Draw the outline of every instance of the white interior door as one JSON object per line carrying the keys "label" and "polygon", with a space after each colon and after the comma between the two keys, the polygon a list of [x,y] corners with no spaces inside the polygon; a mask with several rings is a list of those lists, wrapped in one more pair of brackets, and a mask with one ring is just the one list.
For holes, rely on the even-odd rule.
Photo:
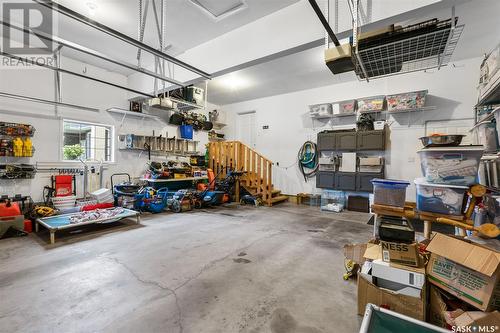
{"label": "white interior door", "polygon": [[237,122],[237,132],[238,140],[250,147],[255,149],[256,143],[256,115],[255,111],[249,111],[251,112],[238,113]]}

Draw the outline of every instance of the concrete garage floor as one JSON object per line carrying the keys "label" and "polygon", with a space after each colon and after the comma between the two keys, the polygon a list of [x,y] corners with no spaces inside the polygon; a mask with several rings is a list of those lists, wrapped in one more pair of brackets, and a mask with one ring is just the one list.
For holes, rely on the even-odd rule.
{"label": "concrete garage floor", "polygon": [[363,242],[369,239],[373,227],[367,225],[369,214],[349,212],[338,214],[320,212],[317,207],[283,204],[275,207],[224,207],[178,214],[143,215],[141,227],[126,223],[88,228],[85,233],[55,235],[57,243],[53,246],[47,245],[47,233],[20,238],[0,240],[0,332],[246,332],[250,333],[263,332],[281,333],[358,332],[361,318],[357,316],[356,285],[355,280],[343,281],[343,245],[352,242]]}

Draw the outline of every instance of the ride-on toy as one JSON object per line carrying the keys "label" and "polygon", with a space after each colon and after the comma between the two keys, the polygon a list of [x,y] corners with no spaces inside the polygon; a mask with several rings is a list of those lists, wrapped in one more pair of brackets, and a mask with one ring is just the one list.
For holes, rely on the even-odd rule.
{"label": "ride-on toy", "polygon": [[151,187],[143,187],[135,197],[135,202],[134,209],[142,212],[144,211],[148,211],[152,213],[159,213],[163,211],[167,207],[168,195],[168,188],[163,188],[156,190]]}

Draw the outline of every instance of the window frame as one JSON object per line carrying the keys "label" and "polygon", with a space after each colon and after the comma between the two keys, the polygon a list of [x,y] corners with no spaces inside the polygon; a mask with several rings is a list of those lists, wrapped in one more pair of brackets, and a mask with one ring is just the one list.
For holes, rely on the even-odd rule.
{"label": "window frame", "polygon": [[[104,164],[116,164],[115,157],[116,157],[115,150],[115,125],[93,122],[83,121],[74,119],[66,118],[61,118],[60,126],[59,147],[59,158],[60,162],[65,163],[77,163],[81,164],[81,160],[68,160],[64,159],[63,146],[64,148],[64,126],[65,122],[69,122],[94,126],[107,127],[110,131],[110,160],[101,162]],[[101,161],[95,160],[84,160],[84,162],[89,163],[98,163]]]}

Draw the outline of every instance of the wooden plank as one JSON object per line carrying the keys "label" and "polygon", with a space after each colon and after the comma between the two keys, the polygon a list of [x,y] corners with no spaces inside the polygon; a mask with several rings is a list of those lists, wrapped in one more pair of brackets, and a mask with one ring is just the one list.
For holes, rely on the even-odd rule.
{"label": "wooden plank", "polygon": [[[273,166],[271,161],[269,161],[269,165],[268,176],[268,185],[271,191],[274,189],[272,181],[272,168]],[[268,199],[268,204],[271,205],[272,205],[271,198],[272,200],[271,195]]]}
{"label": "wooden plank", "polygon": [[251,150],[252,154],[252,161],[253,177],[253,181],[252,186],[258,187],[257,180],[257,155],[255,151],[253,150]]}
{"label": "wooden plank", "polygon": [[215,166],[214,165],[214,151],[215,147],[213,143],[209,144],[209,168],[213,170],[214,170]]}
{"label": "wooden plank", "polygon": [[262,177],[262,156],[258,155],[257,158],[257,177],[259,193],[261,193],[263,192],[262,185],[262,181],[261,183]]}
{"label": "wooden plank", "polygon": [[240,170],[246,171],[248,172],[244,175],[243,179],[245,183],[246,184],[249,178],[247,165],[246,164],[246,146],[241,143],[239,143],[240,147],[240,154],[241,152],[240,160]]}
{"label": "wooden plank", "polygon": [[263,182],[262,184],[266,192],[264,193],[263,200],[266,201],[268,200],[271,195],[271,194],[269,191],[267,175],[268,173],[269,161],[265,160],[263,162],[263,169],[262,176]]}
{"label": "wooden plank", "polygon": [[229,144],[230,154],[230,167],[233,171],[235,168],[235,147],[234,143],[230,142]]}
{"label": "wooden plank", "polygon": [[246,145],[245,148],[245,168],[248,172],[247,183],[247,185],[251,185],[252,176],[251,163],[250,165],[251,158],[250,154],[249,149]]}
{"label": "wooden plank", "polygon": [[221,146],[219,142],[216,146],[216,161],[217,167],[216,176],[221,171],[220,167],[221,163],[220,152],[221,150]]}
{"label": "wooden plank", "polygon": [[424,221],[424,236],[426,239],[430,239],[432,227],[432,222],[430,221]]}
{"label": "wooden plank", "polygon": [[222,157],[223,151],[223,146],[220,142],[218,145],[218,162],[219,166],[218,173],[220,173],[219,176],[219,178],[223,176],[223,155]]}

